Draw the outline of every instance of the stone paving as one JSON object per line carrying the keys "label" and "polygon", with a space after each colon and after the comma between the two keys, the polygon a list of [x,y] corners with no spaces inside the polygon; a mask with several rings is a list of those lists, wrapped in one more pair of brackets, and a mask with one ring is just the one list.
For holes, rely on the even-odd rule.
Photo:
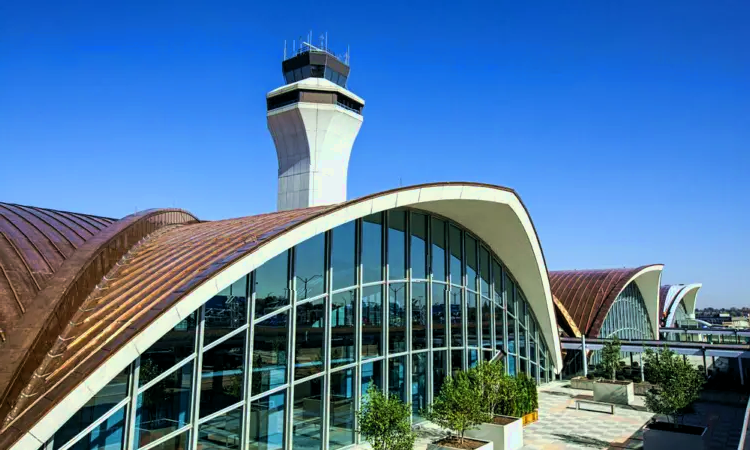
{"label": "stone paving", "polygon": [[597,405],[581,405],[589,410],[576,410],[575,399],[584,399],[593,400],[590,391],[581,391],[567,388],[567,383],[555,382],[544,386],[539,392],[540,420],[524,428],[524,450],[600,449],[621,448],[641,448],[640,431],[643,425],[654,415],[644,409],[641,398],[637,398],[634,407],[616,407],[614,416]]}
{"label": "stone paving", "polygon": [[[609,414],[608,408],[603,409],[596,405],[582,405],[596,411],[576,410],[575,399],[593,399],[591,391],[570,389],[568,382],[551,382],[539,389],[539,421],[524,427],[524,450],[533,450],[606,449],[613,450],[642,448],[642,428],[654,415],[646,410],[641,397],[637,395],[633,406],[616,406],[614,415]],[[714,402],[699,402],[694,405],[696,413],[685,418],[685,424],[708,426],[706,441],[706,450],[734,449],[738,447],[745,410],[743,404],[744,396],[734,404]],[[432,424],[427,423],[417,426],[419,438],[415,444],[415,450],[425,450],[428,443],[436,440],[445,435],[445,432]]]}

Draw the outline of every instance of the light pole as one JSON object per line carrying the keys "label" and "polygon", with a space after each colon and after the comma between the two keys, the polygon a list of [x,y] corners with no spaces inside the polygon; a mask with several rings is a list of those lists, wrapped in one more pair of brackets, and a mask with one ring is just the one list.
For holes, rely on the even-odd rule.
{"label": "light pole", "polygon": [[304,293],[304,297],[302,298],[307,298],[307,284],[317,278],[322,278],[322,276],[320,275],[313,275],[313,276],[306,278],[305,278],[298,276],[294,277],[301,281],[304,287],[303,286]]}

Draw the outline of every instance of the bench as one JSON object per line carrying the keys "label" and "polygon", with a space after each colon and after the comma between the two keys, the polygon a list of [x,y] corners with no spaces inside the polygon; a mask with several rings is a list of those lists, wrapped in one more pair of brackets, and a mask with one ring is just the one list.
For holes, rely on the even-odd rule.
{"label": "bench", "polygon": [[[600,406],[604,406],[609,408],[609,413],[614,415],[615,411],[615,405],[610,403],[605,403],[588,400],[582,399],[576,399],[576,409],[581,411],[581,404],[588,404]],[[594,410],[590,409],[583,409],[584,411],[601,412],[608,412],[606,411]]]}

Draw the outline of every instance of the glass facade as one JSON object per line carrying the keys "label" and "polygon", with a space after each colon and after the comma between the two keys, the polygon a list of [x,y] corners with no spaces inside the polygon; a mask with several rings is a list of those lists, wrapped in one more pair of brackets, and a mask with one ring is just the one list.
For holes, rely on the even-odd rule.
{"label": "glass facade", "polygon": [[484,243],[457,224],[424,212],[399,208],[360,219],[315,236],[282,253],[220,292],[159,340],[58,430],[50,443],[54,449],[265,449],[337,449],[357,444],[354,417],[369,383],[412,404],[414,422],[422,421],[418,412],[433,400],[447,374],[476,365],[479,361],[502,357],[509,373],[527,372],[541,382],[549,381],[551,358],[525,296],[510,273]]}

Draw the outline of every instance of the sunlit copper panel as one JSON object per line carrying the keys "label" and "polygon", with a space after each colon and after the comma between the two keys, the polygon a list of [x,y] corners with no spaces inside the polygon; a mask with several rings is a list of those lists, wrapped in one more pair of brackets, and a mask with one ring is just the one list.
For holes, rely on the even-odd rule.
{"label": "sunlit copper panel", "polygon": [[628,268],[589,270],[549,271],[551,289],[552,293],[566,309],[578,329],[587,337],[597,337],[608,312],[618,295],[635,275],[648,266],[634,268]]}

